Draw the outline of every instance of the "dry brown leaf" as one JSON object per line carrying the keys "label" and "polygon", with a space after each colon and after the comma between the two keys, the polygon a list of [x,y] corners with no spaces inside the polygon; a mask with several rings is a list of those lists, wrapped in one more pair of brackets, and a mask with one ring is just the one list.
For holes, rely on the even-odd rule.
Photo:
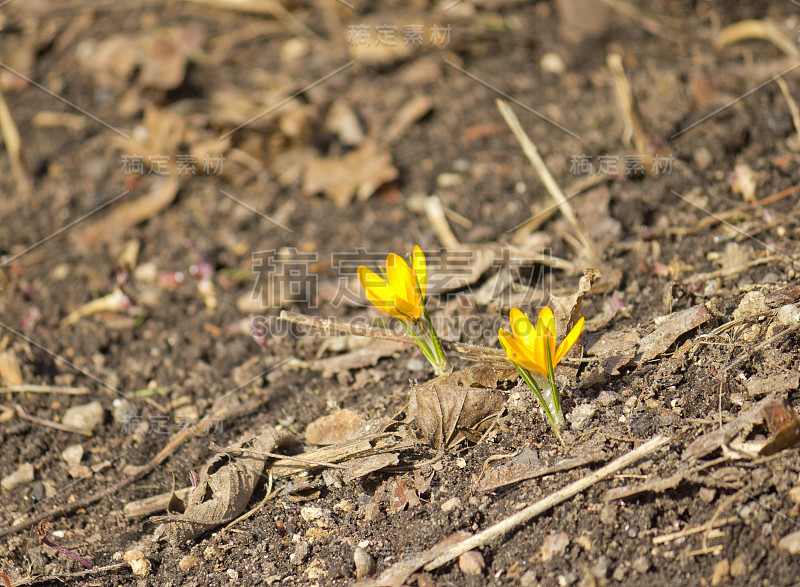
{"label": "dry brown leaf", "polygon": [[701,304],[663,317],[665,321],[654,331],[639,341],[639,351],[641,355],[641,361],[648,361],[663,353],[682,335],[709,320],[712,316]]}
{"label": "dry brown leaf", "polygon": [[367,140],[357,149],[342,157],[319,158],[310,162],[305,170],[303,182],[303,193],[307,196],[322,193],[333,200],[338,206],[343,207],[349,204],[354,196],[361,200],[366,200],[382,185],[397,178],[399,172],[392,164],[391,154],[378,146],[373,140]]}
{"label": "dry brown leaf", "polygon": [[308,442],[318,445],[330,445],[342,442],[354,437],[364,425],[364,420],[356,413],[350,410],[342,410],[319,418],[310,423],[306,429],[305,437]]}
{"label": "dry brown leaf", "polygon": [[[171,90],[177,88],[184,80],[189,57],[204,45],[206,36],[204,29],[196,23],[190,23],[185,26],[160,29],[145,34],[123,35],[113,35],[102,41],[86,40],[77,47],[77,56],[82,65],[92,72],[98,85],[121,92],[128,89],[132,82],[143,88],[152,88],[162,90]],[[138,78],[131,80],[138,67]]]}
{"label": "dry brown leaf", "polygon": [[[785,398],[772,394],[759,402],[752,408],[739,414],[736,419],[715,430],[704,435],[692,442],[683,452],[682,459],[686,460],[702,458],[716,450],[734,444],[742,446],[754,428],[759,425],[766,425],[771,435],[771,440],[749,444],[748,448],[755,448],[755,454],[772,454],[800,443],[800,420]],[[745,456],[745,451],[739,450],[741,456]]]}
{"label": "dry brown leaf", "polygon": [[504,396],[498,387],[517,381],[517,374],[513,367],[502,368],[483,364],[477,364],[447,376],[440,376],[422,385],[412,385],[409,409],[409,416],[416,424],[431,445],[437,449],[447,448],[463,440],[468,433],[484,433],[494,417],[498,416],[503,407]]}
{"label": "dry brown leaf", "polygon": [[170,176],[155,185],[152,191],[134,201],[118,204],[107,217],[89,224],[83,229],[74,233],[78,237],[92,242],[101,241],[122,237],[126,228],[134,226],[151,218],[170,205],[176,196],[181,182],[176,176]]}
{"label": "dry brown leaf", "polygon": [[399,465],[399,453],[383,453],[355,459],[348,461],[346,465],[347,468],[344,473],[344,480],[346,483],[387,467]]}
{"label": "dry brown leaf", "polygon": [[258,436],[235,444],[233,448],[249,450],[254,452],[245,456],[233,456],[222,453],[216,455],[201,469],[197,486],[191,491],[183,514],[172,516],[156,516],[151,520],[165,523],[166,527],[164,534],[171,544],[177,546],[236,518],[246,507],[265,466],[266,456],[255,456],[259,453],[275,452],[278,447],[289,442],[289,437],[268,430]]}

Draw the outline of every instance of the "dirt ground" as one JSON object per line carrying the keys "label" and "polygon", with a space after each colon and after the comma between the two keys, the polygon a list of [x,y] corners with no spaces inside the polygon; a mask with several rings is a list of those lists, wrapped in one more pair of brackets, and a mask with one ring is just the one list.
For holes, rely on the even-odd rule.
{"label": "dirt ground", "polygon": [[[797,108],[800,13],[795,2],[615,2],[487,0],[362,3],[355,1],[11,2],[0,3],[0,171],[0,440],[0,570],[12,585],[343,585],[352,583],[438,585],[800,585],[800,394],[800,281],[800,112]],[[376,268],[391,251],[406,256],[419,243],[429,259],[429,306],[445,340],[494,347],[512,304],[531,315],[574,294],[589,267],[602,274],[582,300],[583,344],[557,371],[568,426],[559,444],[527,386],[497,380],[504,411],[485,427],[437,451],[410,416],[410,391],[435,377],[419,349],[392,342],[326,336],[276,320],[282,310],[397,328],[366,303],[355,275],[359,263]],[[267,467],[247,505],[251,517],[176,545],[152,539],[166,507],[131,515],[140,500],[185,487],[211,456],[210,443],[225,447],[268,428],[291,440],[274,450],[296,455],[316,449],[309,425],[326,415],[335,419],[326,444],[385,430],[366,450],[380,462],[355,474],[349,457],[290,476]],[[428,549],[457,532],[477,533],[662,435],[666,444],[456,560],[424,571]],[[508,104],[568,201],[557,205],[496,103]],[[31,521],[47,521],[50,541],[87,559],[93,570],[37,539]],[[416,556],[420,561],[394,582],[381,573]],[[457,370],[476,365],[475,357],[451,351]],[[350,411],[355,429],[340,430]]]}

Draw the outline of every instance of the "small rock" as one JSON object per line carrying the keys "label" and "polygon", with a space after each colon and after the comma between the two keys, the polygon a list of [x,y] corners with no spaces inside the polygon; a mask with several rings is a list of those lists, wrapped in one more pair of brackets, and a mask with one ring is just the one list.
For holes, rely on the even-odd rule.
{"label": "small rock", "polygon": [[378,518],[380,514],[380,508],[379,504],[373,502],[364,507],[364,520],[368,522],[374,520]]}
{"label": "small rock", "polygon": [[778,543],[778,548],[787,551],[791,554],[796,554],[800,553],[800,531],[796,531],[783,537]]}
{"label": "small rock", "polygon": [[728,559],[725,558],[716,563],[713,570],[711,582],[712,587],[720,584],[728,579],[730,575],[730,564]]}
{"label": "small rock", "polygon": [[456,509],[460,509],[462,504],[458,497],[454,497],[449,499],[440,505],[443,512],[448,512]]}
{"label": "small rock", "polygon": [[134,574],[137,575],[144,576],[149,575],[152,570],[152,565],[143,552],[138,550],[136,551],[128,551],[123,554],[123,560],[129,563]]}
{"label": "small rock", "polygon": [[616,517],[617,509],[615,504],[610,503],[605,505],[601,508],[600,515],[600,520],[603,524],[607,525],[611,525],[616,523]]}
{"label": "small rock", "polygon": [[68,465],[79,465],[84,455],[84,447],[79,444],[73,444],[66,447],[61,453],[62,458]]}
{"label": "small rock", "polygon": [[627,571],[626,570],[625,566],[621,564],[621,565],[617,566],[612,574],[612,578],[616,581],[620,582],[624,580]]}
{"label": "small rock", "polygon": [[645,573],[649,570],[650,566],[650,562],[647,557],[642,555],[634,559],[632,563],[632,568],[637,572],[641,574]]}
{"label": "small rock", "polygon": [[544,54],[540,60],[540,66],[543,72],[561,76],[566,70],[565,64],[562,58],[557,53],[549,52]]}
{"label": "small rock", "polygon": [[464,574],[471,575],[481,575],[485,566],[484,558],[480,552],[473,550],[461,554],[459,558],[459,567]]}
{"label": "small rock", "polygon": [[800,322],[800,307],[793,304],[788,304],[779,308],[775,316],[775,321],[780,325],[790,326]]}
{"label": "small rock", "polygon": [[443,173],[438,175],[436,179],[438,187],[443,189],[458,186],[462,184],[463,180],[461,175],[456,173]]}
{"label": "small rock", "polygon": [[608,407],[612,405],[621,401],[622,396],[616,392],[604,390],[600,392],[597,398],[597,402],[604,407]]}
{"label": "small rock", "polygon": [[238,581],[239,577],[239,575],[238,571],[232,568],[228,568],[230,569],[227,569],[226,573],[230,578],[233,581]]}
{"label": "small rock", "polygon": [[408,369],[413,372],[417,372],[421,371],[425,369],[425,364],[422,360],[417,357],[413,357],[408,360],[407,365]]}
{"label": "small rock", "polygon": [[570,422],[574,430],[578,431],[583,430],[596,412],[597,408],[591,404],[581,404],[572,409],[567,418]]}
{"label": "small rock", "polygon": [[90,403],[70,408],[66,411],[62,419],[62,424],[81,430],[91,432],[103,422],[105,413],[103,408],[99,401],[95,401]]}
{"label": "small rock", "polygon": [[310,551],[310,547],[308,542],[302,540],[297,543],[295,547],[295,551],[293,555],[293,563],[298,566],[302,564],[304,560],[308,557]]}
{"label": "small rock", "polygon": [[301,509],[300,514],[303,519],[309,522],[322,518],[324,514],[322,508],[310,506],[306,506]]}
{"label": "small rock", "polygon": [[0,484],[4,490],[10,491],[20,485],[33,481],[34,477],[34,469],[32,463],[23,463],[11,474],[3,478]]}
{"label": "small rock", "polygon": [[570,541],[568,535],[562,531],[549,534],[544,540],[540,552],[541,558],[544,562],[548,562],[553,556],[563,556],[564,553]]}
{"label": "small rock", "polygon": [[696,165],[700,171],[704,171],[710,166],[713,161],[713,157],[711,153],[708,149],[704,147],[699,147],[693,154],[693,158]]}
{"label": "small rock", "polygon": [[138,415],[138,411],[134,403],[125,398],[116,398],[112,403],[112,414],[115,424],[123,426],[129,424],[133,418],[134,418]]}
{"label": "small rock", "polygon": [[534,587],[537,583],[538,578],[536,574],[533,570],[527,570],[520,578],[520,587]]}
{"label": "small rock", "polygon": [[354,550],[353,558],[356,570],[356,578],[359,579],[370,575],[375,569],[375,560],[363,547],[356,547]]}
{"label": "small rock", "polygon": [[743,575],[746,571],[746,558],[744,554],[739,554],[730,565],[730,573],[731,577],[736,578]]}
{"label": "small rock", "polygon": [[197,564],[200,560],[200,558],[194,556],[190,556],[186,555],[179,562],[178,566],[181,571],[185,572],[192,567]]}
{"label": "small rock", "polygon": [[209,559],[216,558],[220,557],[220,552],[213,546],[209,546],[204,550],[203,554],[205,558]]}
{"label": "small rock", "polygon": [[590,569],[593,575],[599,580],[605,580],[608,574],[608,560],[606,556],[601,556]]}
{"label": "small rock", "polygon": [[698,491],[698,495],[699,499],[706,503],[712,503],[716,495],[716,491],[714,488],[704,487]]}
{"label": "small rock", "polygon": [[789,490],[788,494],[791,501],[795,504],[800,504],[800,485]]}

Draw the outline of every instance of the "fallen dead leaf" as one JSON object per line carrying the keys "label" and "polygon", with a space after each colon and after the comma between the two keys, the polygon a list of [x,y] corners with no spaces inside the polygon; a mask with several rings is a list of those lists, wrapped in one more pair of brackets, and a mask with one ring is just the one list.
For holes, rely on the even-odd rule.
{"label": "fallen dead leaf", "polygon": [[270,429],[261,434],[235,444],[232,448],[243,449],[253,452],[243,456],[233,456],[223,453],[217,454],[201,469],[197,486],[190,493],[183,514],[168,516],[156,516],[150,519],[158,523],[163,522],[166,526],[164,534],[172,545],[177,546],[206,532],[231,521],[245,509],[264,469],[267,456],[256,456],[257,453],[273,452],[280,446],[290,441],[289,435],[279,435]]}
{"label": "fallen dead leaf", "polygon": [[494,417],[498,416],[502,410],[505,396],[498,388],[504,383],[516,382],[517,374],[513,367],[504,368],[478,364],[452,374],[438,377],[422,385],[412,385],[409,409],[409,416],[417,425],[432,446],[437,449],[444,449],[458,443],[469,435],[473,440],[487,429]]}
{"label": "fallen dead leaf", "polygon": [[318,445],[330,445],[345,441],[353,437],[364,426],[364,420],[356,413],[350,410],[340,410],[340,411],[321,417],[310,423],[306,429],[305,437],[308,442]]}
{"label": "fallen dead leaf", "polygon": [[682,335],[709,320],[712,316],[701,304],[693,307],[665,316],[663,323],[652,332],[639,341],[639,351],[641,355],[641,361],[648,361],[663,353]]}
{"label": "fallen dead leaf", "polygon": [[397,178],[399,172],[392,164],[391,154],[377,145],[373,140],[366,140],[361,147],[341,157],[332,157],[320,158],[310,161],[305,170],[303,181],[303,193],[307,196],[322,193],[333,200],[338,206],[343,207],[349,204],[354,196],[363,201],[370,197],[380,186]]}

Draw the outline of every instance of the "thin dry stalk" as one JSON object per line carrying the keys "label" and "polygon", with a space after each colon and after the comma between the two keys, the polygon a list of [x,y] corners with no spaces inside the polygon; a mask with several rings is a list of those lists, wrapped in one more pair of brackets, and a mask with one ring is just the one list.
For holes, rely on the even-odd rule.
{"label": "thin dry stalk", "polygon": [[788,104],[794,127],[799,139],[800,139],[800,109],[797,103],[793,97],[783,77],[778,77],[776,81]]}
{"label": "thin dry stalk", "polygon": [[755,39],[768,40],[788,56],[793,58],[800,55],[800,51],[793,40],[780,24],[768,19],[762,20],[746,20],[738,22],[726,27],[719,32],[716,43],[717,49],[746,40]]}
{"label": "thin dry stalk", "polygon": [[2,91],[0,91],[0,130],[9,158],[18,193],[23,198],[27,198],[32,194],[33,186],[32,179],[25,163],[19,132],[3,96]]}
{"label": "thin dry stalk", "polygon": [[28,414],[18,405],[14,405],[14,409],[19,417],[34,423],[47,427],[75,434],[91,437],[92,433],[88,431],[65,425]]}
{"label": "thin dry stalk", "polygon": [[91,391],[86,387],[74,387],[56,386],[27,384],[0,387],[0,393],[4,392],[9,393],[53,393],[69,395],[86,395]]}
{"label": "thin dry stalk", "polygon": [[658,175],[660,171],[653,158],[658,154],[659,149],[666,150],[667,148],[662,141],[652,135],[646,126],[628,78],[623,66],[621,54],[609,53],[606,59],[607,65],[612,75],[615,92],[625,124],[623,139],[625,143],[632,143],[637,154],[645,158],[644,165],[649,174]]}
{"label": "thin dry stalk", "polygon": [[507,103],[499,99],[495,101],[499,110],[538,175],[544,184],[548,192],[557,204],[561,212],[573,228],[580,245],[576,250],[577,254],[591,265],[597,265],[598,258],[594,244],[588,235],[581,226],[571,206],[540,156],[537,147],[525,133],[517,117]]}

